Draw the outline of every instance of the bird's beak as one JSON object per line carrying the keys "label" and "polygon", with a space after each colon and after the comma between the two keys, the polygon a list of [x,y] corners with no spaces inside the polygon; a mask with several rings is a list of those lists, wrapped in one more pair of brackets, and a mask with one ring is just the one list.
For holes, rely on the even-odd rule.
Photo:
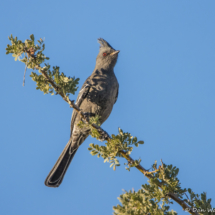
{"label": "bird's beak", "polygon": [[119,53],[121,51],[118,50],[113,52],[109,55],[114,55]]}

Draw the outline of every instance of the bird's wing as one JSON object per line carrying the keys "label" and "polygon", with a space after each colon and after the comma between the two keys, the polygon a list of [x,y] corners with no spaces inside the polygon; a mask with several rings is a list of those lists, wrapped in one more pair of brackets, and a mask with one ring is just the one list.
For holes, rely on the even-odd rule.
{"label": "bird's wing", "polygon": [[[90,82],[91,78],[90,77],[92,76],[89,76],[84,83],[79,93],[76,101],[76,104],[79,108],[81,104],[86,97],[89,92],[91,84]],[[71,120],[71,127],[70,125],[71,131],[70,136],[72,136],[74,125],[77,115],[77,111],[73,110],[73,112]]]}

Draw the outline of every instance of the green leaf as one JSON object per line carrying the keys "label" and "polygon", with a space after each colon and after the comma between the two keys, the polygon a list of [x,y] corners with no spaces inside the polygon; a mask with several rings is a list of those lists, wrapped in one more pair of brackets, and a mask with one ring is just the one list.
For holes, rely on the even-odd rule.
{"label": "green leaf", "polygon": [[12,56],[16,59],[14,59],[16,62],[18,57],[17,54],[12,54]]}
{"label": "green leaf", "polygon": [[107,157],[104,161],[104,163],[109,161],[109,159]]}
{"label": "green leaf", "polygon": [[138,144],[144,144],[144,141],[138,141]]}
{"label": "green leaf", "polygon": [[99,152],[93,150],[94,151],[89,152],[94,156]]}
{"label": "green leaf", "polygon": [[33,42],[34,40],[34,35],[32,34],[31,33],[30,38]]}

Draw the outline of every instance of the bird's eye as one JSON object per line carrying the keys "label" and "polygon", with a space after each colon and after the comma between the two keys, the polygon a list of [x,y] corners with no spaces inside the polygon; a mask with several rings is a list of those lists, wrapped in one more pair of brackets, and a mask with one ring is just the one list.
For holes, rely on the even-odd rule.
{"label": "bird's eye", "polygon": [[104,57],[108,55],[107,54],[105,51],[103,54]]}

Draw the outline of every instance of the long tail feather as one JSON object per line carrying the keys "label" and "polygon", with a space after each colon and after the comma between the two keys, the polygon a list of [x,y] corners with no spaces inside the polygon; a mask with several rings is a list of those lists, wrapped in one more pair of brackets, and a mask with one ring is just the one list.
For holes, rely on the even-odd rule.
{"label": "long tail feather", "polygon": [[65,147],[63,151],[58,159],[56,163],[50,172],[45,181],[45,185],[49,187],[57,187],[61,184],[68,167],[72,160],[77,150],[77,149],[72,152],[72,153],[70,152],[71,140],[70,140]]}

